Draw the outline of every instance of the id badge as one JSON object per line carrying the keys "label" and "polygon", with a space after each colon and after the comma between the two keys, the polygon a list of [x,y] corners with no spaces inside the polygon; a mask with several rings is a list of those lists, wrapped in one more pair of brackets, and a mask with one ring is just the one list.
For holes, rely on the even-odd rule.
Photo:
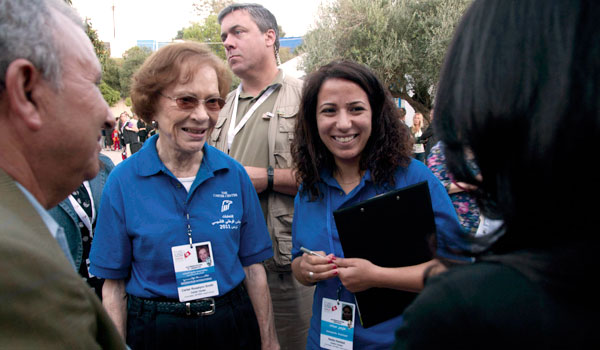
{"label": "id badge", "polygon": [[214,257],[210,242],[202,242],[191,245],[188,244],[172,247],[172,254],[179,299],[182,302],[215,296],[219,294],[218,285],[216,277],[214,262]]}
{"label": "id badge", "polygon": [[320,346],[326,349],[337,350],[341,349],[346,350],[353,350],[354,317],[355,313],[355,305],[351,303],[338,301],[333,299],[323,298],[321,314],[321,323]]}

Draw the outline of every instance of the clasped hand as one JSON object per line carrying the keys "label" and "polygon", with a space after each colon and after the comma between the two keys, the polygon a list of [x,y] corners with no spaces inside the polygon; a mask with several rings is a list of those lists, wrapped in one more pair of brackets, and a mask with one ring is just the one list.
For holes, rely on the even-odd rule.
{"label": "clasped hand", "polygon": [[303,272],[302,275],[307,282],[314,283],[336,277],[339,277],[345,288],[354,293],[368,289],[374,286],[372,280],[378,267],[367,260],[358,258],[342,258],[336,257],[332,254],[327,255],[321,251],[316,253],[324,256],[315,256],[304,253],[300,262],[300,268]]}

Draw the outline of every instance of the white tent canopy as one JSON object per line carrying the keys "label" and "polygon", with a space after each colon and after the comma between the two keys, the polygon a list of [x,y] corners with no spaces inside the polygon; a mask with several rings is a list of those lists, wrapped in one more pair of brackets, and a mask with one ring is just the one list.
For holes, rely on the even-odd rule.
{"label": "white tent canopy", "polygon": [[280,65],[279,68],[283,70],[283,73],[284,71],[286,75],[289,75],[298,79],[302,79],[306,74],[300,67],[299,69],[299,63],[300,65],[302,58],[307,54],[302,54],[291,59]]}

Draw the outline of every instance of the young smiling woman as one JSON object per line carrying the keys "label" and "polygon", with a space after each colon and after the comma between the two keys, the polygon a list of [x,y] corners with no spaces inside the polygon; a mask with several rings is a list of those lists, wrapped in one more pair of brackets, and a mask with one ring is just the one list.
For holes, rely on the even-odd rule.
{"label": "young smiling woman", "polygon": [[[399,125],[398,110],[386,89],[367,67],[348,61],[336,61],[322,67],[305,81],[292,152],[301,186],[296,197],[292,233],[292,270],[297,280],[304,285],[316,285],[311,324],[307,348],[321,348],[321,319],[324,299],[339,300],[347,304],[354,304],[354,292],[374,287],[392,288],[413,291],[421,290],[423,271],[433,262],[414,266],[393,268],[381,268],[364,259],[345,258],[334,222],[333,211],[343,206],[350,205],[396,188],[402,188],[425,180],[429,184],[438,235],[443,237],[440,242],[454,242],[461,231],[454,209],[443,186],[422,162],[411,161],[412,139],[408,128]],[[352,340],[354,348],[389,348],[393,341],[393,333],[402,320],[399,316],[366,329],[356,322]],[[301,254],[300,246],[317,252],[320,256]],[[440,250],[446,248],[440,243]]]}

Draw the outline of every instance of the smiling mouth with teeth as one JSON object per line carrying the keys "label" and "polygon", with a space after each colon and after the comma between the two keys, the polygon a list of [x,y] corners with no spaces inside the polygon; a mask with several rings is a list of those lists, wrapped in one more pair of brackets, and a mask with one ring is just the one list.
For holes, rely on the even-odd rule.
{"label": "smiling mouth with teeth", "polygon": [[187,128],[182,128],[183,131],[195,134],[200,134],[204,131],[203,129]]}
{"label": "smiling mouth with teeth", "polygon": [[352,141],[355,137],[356,139],[357,135],[350,135],[352,136],[340,137],[338,136],[334,137],[335,140],[342,143],[346,143]]}

